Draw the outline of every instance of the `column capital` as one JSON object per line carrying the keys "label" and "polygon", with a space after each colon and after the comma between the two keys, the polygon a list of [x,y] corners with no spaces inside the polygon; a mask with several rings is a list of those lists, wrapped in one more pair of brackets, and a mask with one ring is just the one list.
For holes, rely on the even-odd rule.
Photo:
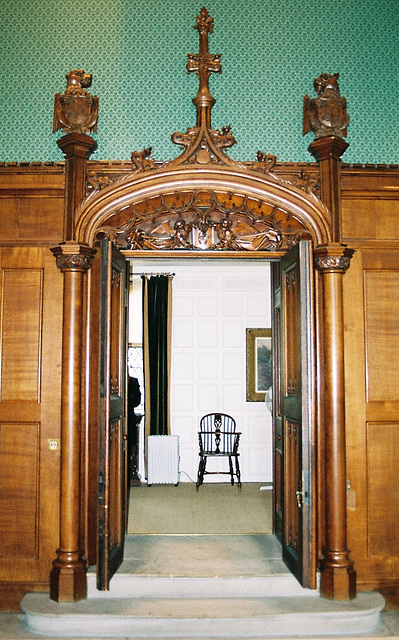
{"label": "column capital", "polygon": [[67,159],[75,156],[87,159],[89,155],[94,151],[97,145],[96,141],[90,136],[86,134],[78,132],[73,132],[61,137],[57,142],[58,145],[66,157]]}
{"label": "column capital", "polygon": [[314,261],[316,269],[323,272],[346,272],[350,265],[350,261],[354,253],[354,250],[349,248],[345,245],[338,243],[332,243],[325,245],[320,245],[314,249]]}
{"label": "column capital", "polygon": [[310,148],[312,152],[317,158],[320,161],[332,158],[339,160],[350,144],[342,138],[335,136],[325,136],[313,140],[310,144]]}
{"label": "column capital", "polygon": [[51,249],[56,259],[56,266],[62,271],[77,271],[86,272],[91,266],[94,255],[97,251],[86,244],[80,244],[73,241],[69,241],[62,243]]}

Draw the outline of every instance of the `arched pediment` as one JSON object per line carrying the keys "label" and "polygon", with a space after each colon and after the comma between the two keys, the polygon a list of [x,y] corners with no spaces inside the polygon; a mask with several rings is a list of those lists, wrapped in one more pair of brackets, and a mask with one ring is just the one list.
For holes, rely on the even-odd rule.
{"label": "arched pediment", "polygon": [[311,238],[315,245],[328,243],[331,239],[329,211],[314,194],[296,187],[272,175],[241,168],[198,164],[190,167],[163,167],[146,171],[137,171],[91,195],[85,200],[77,213],[76,228],[76,240],[91,245],[100,231],[114,240],[122,248],[128,250],[218,251],[271,251],[284,252],[302,238]]}

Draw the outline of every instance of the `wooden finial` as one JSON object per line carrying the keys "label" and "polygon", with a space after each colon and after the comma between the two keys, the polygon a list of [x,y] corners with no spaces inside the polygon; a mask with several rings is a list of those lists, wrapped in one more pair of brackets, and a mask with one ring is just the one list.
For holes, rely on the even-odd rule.
{"label": "wooden finial", "polygon": [[98,110],[99,100],[97,96],[92,96],[86,91],[86,87],[91,87],[92,75],[84,72],[82,69],[75,69],[66,74],[67,84],[65,94],[56,93],[54,101],[53,132],[61,129],[64,135],[71,133],[81,133],[90,135],[91,131],[96,132],[97,128]]}
{"label": "wooden finial", "polygon": [[209,53],[208,42],[208,34],[213,32],[213,18],[209,16],[207,9],[203,7],[199,15],[196,16],[196,25],[193,27],[199,31],[199,54],[188,54],[188,59],[186,67],[188,73],[195,72],[199,78],[199,89],[197,94],[193,101],[197,111],[197,126],[200,126],[204,118],[207,127],[211,127],[211,109],[215,101],[209,90],[209,79],[211,72],[217,73],[221,72],[220,54],[212,55]]}

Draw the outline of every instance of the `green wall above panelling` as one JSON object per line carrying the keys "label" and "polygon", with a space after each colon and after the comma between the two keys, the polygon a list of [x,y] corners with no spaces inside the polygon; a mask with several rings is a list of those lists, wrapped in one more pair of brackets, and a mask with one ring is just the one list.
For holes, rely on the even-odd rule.
{"label": "green wall above panelling", "polygon": [[[81,68],[93,74],[91,93],[99,96],[100,102],[96,159],[129,159],[132,151],[151,146],[156,160],[170,160],[181,152],[170,140],[171,134],[195,125],[195,110],[191,101],[197,91],[199,79],[185,70],[187,52],[198,52],[198,33],[193,27],[204,0],[6,0],[2,0],[0,11],[1,22],[0,161],[55,161],[63,159],[56,142],[59,134],[52,134],[53,101],[55,92],[63,93],[66,87],[65,74],[73,68]],[[343,158],[345,162],[399,164],[399,0],[222,0],[210,0],[205,5],[214,20],[214,32],[210,37],[210,53],[222,53],[222,73],[211,77],[210,88],[217,101],[212,113],[212,125],[214,129],[230,124],[238,144],[227,152],[232,158],[253,160],[258,149],[276,155],[280,161],[311,161],[307,148],[314,135],[302,136],[302,104],[305,93],[314,98],[313,79],[323,72],[340,73],[340,93],[347,98],[350,121],[347,140],[351,144]]]}

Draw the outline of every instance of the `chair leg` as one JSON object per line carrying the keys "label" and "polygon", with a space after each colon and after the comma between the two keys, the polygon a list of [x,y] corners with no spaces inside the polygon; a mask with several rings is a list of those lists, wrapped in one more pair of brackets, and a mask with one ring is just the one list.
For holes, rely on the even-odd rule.
{"label": "chair leg", "polygon": [[229,456],[229,465],[231,480],[231,485],[234,485],[234,476],[233,465],[231,456]]}
{"label": "chair leg", "polygon": [[206,457],[207,456],[203,457],[201,455],[198,470],[197,480],[196,487],[196,491],[200,490],[199,489],[199,486],[203,484],[204,475],[206,466]]}
{"label": "chair leg", "polygon": [[235,456],[235,465],[237,481],[238,489],[240,491],[242,490],[242,486],[241,479],[240,469],[239,465],[238,456]]}

